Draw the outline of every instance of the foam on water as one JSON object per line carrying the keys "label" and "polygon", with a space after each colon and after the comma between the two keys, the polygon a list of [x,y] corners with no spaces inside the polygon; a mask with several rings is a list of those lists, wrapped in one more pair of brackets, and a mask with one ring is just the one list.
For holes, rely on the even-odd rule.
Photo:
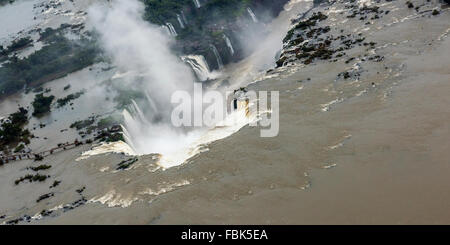
{"label": "foam on water", "polygon": [[115,192],[117,191],[113,190],[112,190],[102,196],[92,198],[92,199],[88,200],[88,203],[96,203],[96,202],[100,203],[104,205],[106,204],[109,207],[120,207],[124,208],[128,207],[134,202],[138,200],[138,198],[137,197],[131,198],[132,197],[127,198],[123,198],[121,194]]}
{"label": "foam on water", "polygon": [[[89,151],[83,152],[77,161],[86,159],[91,156],[109,153],[124,153],[131,156],[135,155],[156,154],[161,154],[157,163],[162,169],[166,169],[180,165],[184,163],[189,159],[198,154],[207,150],[206,145],[218,140],[226,138],[240,130],[241,128],[258,120],[260,115],[268,112],[252,113],[249,109],[253,102],[248,103],[239,101],[237,110],[231,113],[222,121],[217,123],[216,126],[208,129],[197,129],[183,135],[177,134],[156,137],[149,140],[153,140],[152,145],[158,145],[162,146],[169,145],[169,147],[151,148],[154,151],[141,151],[137,152],[128,144],[122,141],[111,143],[104,143],[95,147]],[[152,132],[174,132],[172,131],[161,131],[161,129]],[[167,142],[177,142],[177,145],[167,144]]]}
{"label": "foam on water", "polygon": [[82,155],[75,160],[77,161],[84,160],[90,157],[91,156],[99,155],[109,153],[124,153],[128,155],[136,155],[136,154],[132,148],[126,143],[122,141],[116,141],[118,142],[107,143],[103,143],[94,147],[90,150],[82,153]]}
{"label": "foam on water", "polygon": [[139,194],[144,195],[149,195],[156,196],[170,192],[174,190],[178,187],[189,185],[191,183],[187,180],[183,180],[178,182],[172,183],[170,183],[163,187],[161,187],[157,190],[151,188],[147,188],[146,190],[139,193]]}
{"label": "foam on water", "polygon": [[208,64],[204,56],[200,55],[185,55],[187,56],[183,56],[179,57],[186,63],[189,64],[195,73],[197,77],[200,81],[205,81],[210,79],[214,79],[218,78],[221,74],[221,73],[216,71],[212,72],[211,72]]}

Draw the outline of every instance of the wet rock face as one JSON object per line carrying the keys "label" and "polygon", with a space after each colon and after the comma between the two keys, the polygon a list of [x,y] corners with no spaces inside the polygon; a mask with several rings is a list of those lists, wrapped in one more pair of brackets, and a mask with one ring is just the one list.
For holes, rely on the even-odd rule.
{"label": "wet rock face", "polygon": [[[177,33],[176,42],[173,48],[183,55],[195,54],[204,56],[212,70],[219,69],[215,55],[209,46],[214,45],[223,60],[223,64],[238,61],[245,57],[246,53],[241,44],[242,34],[251,32],[259,28],[263,28],[260,23],[252,23],[251,18],[246,10],[249,6],[261,22],[267,22],[271,18],[277,16],[283,9],[288,0],[254,0],[246,1],[242,0],[226,1],[205,1],[200,8],[195,8],[191,1],[168,0],[157,3],[153,2],[147,3],[147,20],[156,24],[163,25],[169,23],[173,25]],[[229,48],[223,35],[227,36],[233,45],[234,50],[233,54],[230,54]],[[163,6],[176,5],[177,7],[168,9]],[[186,23],[182,20],[186,18]],[[184,15],[185,18],[180,17]]]}

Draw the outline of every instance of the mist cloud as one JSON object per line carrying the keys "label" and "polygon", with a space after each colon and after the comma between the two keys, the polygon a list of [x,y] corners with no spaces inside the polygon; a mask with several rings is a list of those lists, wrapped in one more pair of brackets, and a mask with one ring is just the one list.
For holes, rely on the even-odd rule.
{"label": "mist cloud", "polygon": [[[126,86],[138,86],[132,82],[137,77],[143,81],[144,87],[159,107],[164,107],[170,105],[170,97],[173,92],[177,90],[191,90],[194,80],[192,73],[188,67],[176,56],[171,52],[170,45],[172,41],[160,28],[145,21],[142,17],[144,13],[144,5],[137,0],[123,0],[119,1],[113,1],[109,4],[97,4],[91,7],[88,11],[88,18],[95,30],[100,36],[100,43],[105,52],[112,60],[113,65],[120,71],[135,75],[124,80],[131,83]],[[167,110],[171,108],[164,108]]]}

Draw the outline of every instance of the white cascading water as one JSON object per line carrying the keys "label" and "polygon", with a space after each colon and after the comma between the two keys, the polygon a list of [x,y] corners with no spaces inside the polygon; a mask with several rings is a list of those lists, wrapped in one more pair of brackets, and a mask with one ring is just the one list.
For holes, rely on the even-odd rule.
{"label": "white cascading water", "polygon": [[193,0],[194,4],[196,7],[196,8],[200,8],[201,6],[201,2],[200,4],[199,0]]}
{"label": "white cascading water", "polygon": [[188,24],[188,22],[186,17],[183,10],[182,12],[181,10],[181,16],[183,21],[187,26]]}
{"label": "white cascading water", "polygon": [[[258,119],[258,114],[249,112],[249,104],[244,101],[238,101],[238,108],[226,117],[223,121],[217,122],[218,127],[206,128],[199,128],[182,133],[174,129],[170,124],[160,123],[152,123],[140,114],[141,109],[135,102],[130,106],[132,113],[127,110],[123,111],[124,122],[123,131],[127,145],[115,143],[105,144],[94,148],[90,151],[84,153],[79,159],[84,159],[90,156],[110,152],[123,152],[127,154],[133,155],[152,154],[159,153],[160,157],[158,165],[165,169],[180,165],[190,158],[205,150],[205,145],[210,143],[227,137],[236,132],[246,125],[253,122]],[[132,151],[128,148],[132,147]]]}
{"label": "white cascading water", "polygon": [[254,23],[258,23],[258,20],[256,16],[250,7],[247,7],[247,11],[251,17]]}
{"label": "white cascading water", "polygon": [[168,22],[167,24],[166,22],[166,26],[169,28],[171,35],[176,37],[178,35],[174,27],[171,23]]}
{"label": "white cascading water", "polygon": [[155,115],[157,115],[159,112],[155,102],[153,100],[149,94],[148,91],[145,91],[145,95],[147,100],[149,104],[151,109],[152,109],[152,113]]}
{"label": "white cascading water", "polygon": [[181,28],[184,29],[185,27],[185,26],[181,17],[178,13],[177,15],[177,19]]}
{"label": "white cascading water", "polygon": [[[95,4],[88,10],[88,19],[99,34],[99,43],[102,47],[106,55],[110,56],[111,61],[121,75],[116,77],[126,87],[148,93],[142,100],[130,101],[130,107],[123,111],[124,121],[123,125],[126,143],[102,146],[90,152],[86,152],[85,156],[107,152],[113,152],[124,151],[128,154],[145,154],[158,153],[162,155],[171,155],[192,142],[192,135],[172,126],[170,119],[171,113],[174,106],[170,101],[173,93],[180,90],[190,93],[196,80],[188,66],[172,53],[170,46],[171,40],[161,27],[152,25],[141,18],[145,9],[144,5],[139,0],[128,0],[126,1],[114,1],[109,5],[102,3]],[[167,24],[167,28],[171,29],[171,25]]]}
{"label": "white cascading water", "polygon": [[230,51],[230,54],[233,56],[235,52],[230,39],[224,34],[223,37]]}
{"label": "white cascading water", "polygon": [[197,76],[197,78],[201,81],[206,81],[210,79],[214,79],[218,77],[219,73],[211,72],[208,64],[204,56],[200,55],[188,55],[186,56],[182,56],[181,58],[185,63],[189,64]]}
{"label": "white cascading water", "polygon": [[[166,157],[174,155],[181,151],[184,152],[183,149],[192,144],[198,138],[201,131],[197,131],[183,132],[174,128],[170,123],[152,123],[147,117],[152,115],[141,113],[143,111],[137,103],[133,102],[128,109],[123,111],[124,125],[125,130],[123,132],[125,136],[126,143],[133,149],[135,153],[139,155],[144,154],[160,154]],[[171,161],[161,162],[162,167],[169,167],[173,165],[181,164],[183,162],[173,160]],[[144,105],[152,107],[153,102],[150,100]]]}
{"label": "white cascading water", "polygon": [[171,34],[169,27],[165,25],[162,25],[161,28],[166,34],[170,36]]}
{"label": "white cascading water", "polygon": [[132,105],[131,103],[132,107],[132,111],[134,116],[135,114],[138,118],[140,120],[143,122],[144,122],[148,123],[148,121],[143,112],[134,99],[131,99]]}
{"label": "white cascading water", "polygon": [[212,44],[210,44],[210,48],[211,48],[216,58],[217,63],[220,70],[223,69],[223,62],[219,52],[218,51],[216,47]]}
{"label": "white cascading water", "polygon": [[[90,156],[112,152],[121,152],[131,155],[158,154],[159,158],[158,165],[165,169],[182,164],[188,159],[204,150],[205,144],[227,137],[252,121],[256,120],[256,116],[247,112],[245,104],[226,118],[223,122],[219,122],[221,127],[186,129],[175,128],[170,122],[170,115],[174,106],[170,101],[174,92],[180,90],[192,93],[195,86],[199,86],[187,65],[171,52],[169,36],[164,34],[160,27],[151,25],[140,17],[144,11],[144,6],[139,0],[130,0],[126,1],[113,1],[109,7],[100,3],[93,6],[88,12],[89,20],[99,34],[99,41],[106,54],[110,55],[111,61],[121,74],[115,79],[121,79],[122,84],[146,92],[144,99],[137,101],[132,100],[128,108],[123,111],[123,132],[126,143],[120,141],[112,143],[99,145],[84,153],[77,160],[86,158]],[[223,66],[220,56],[216,48],[212,45],[212,49],[216,56],[219,66]],[[199,70],[206,66],[206,60],[203,65],[198,65]]]}

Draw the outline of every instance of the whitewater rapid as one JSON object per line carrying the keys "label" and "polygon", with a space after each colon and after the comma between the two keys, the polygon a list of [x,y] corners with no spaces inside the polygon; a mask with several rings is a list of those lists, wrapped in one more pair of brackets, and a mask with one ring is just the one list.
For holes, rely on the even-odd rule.
{"label": "whitewater rapid", "polygon": [[[198,129],[192,131],[185,135],[179,135],[181,141],[183,137],[189,137],[188,144],[178,147],[177,147],[175,151],[170,151],[170,153],[158,152],[148,153],[160,155],[157,164],[157,165],[165,170],[173,167],[181,165],[194,156],[208,150],[207,146],[211,143],[228,137],[235,133],[247,125],[257,122],[262,114],[270,113],[269,111],[251,112],[250,107],[254,106],[255,101],[246,102],[244,101],[238,101],[238,108],[227,116],[224,120],[217,123],[215,127]],[[123,141],[108,143],[103,143],[94,147],[90,150],[82,153],[82,155],[76,161],[84,160],[92,156],[111,153],[122,153],[131,156],[149,155],[147,154],[139,154],[127,143]]]}

